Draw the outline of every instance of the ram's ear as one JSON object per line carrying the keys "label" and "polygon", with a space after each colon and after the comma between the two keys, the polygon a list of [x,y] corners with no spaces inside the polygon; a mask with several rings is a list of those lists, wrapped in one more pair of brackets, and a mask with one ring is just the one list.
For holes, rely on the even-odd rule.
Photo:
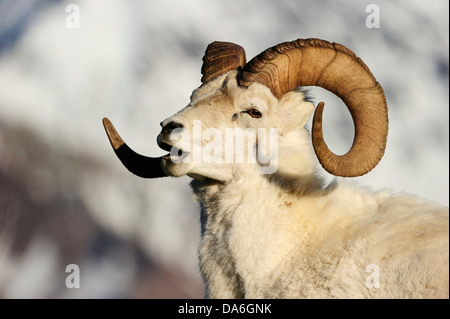
{"label": "ram's ear", "polygon": [[282,96],[282,98],[280,99],[277,111],[279,120],[279,125],[282,129],[286,133],[296,129],[302,128],[307,122],[311,116],[314,111],[314,106],[312,103],[305,100],[304,92],[295,91],[291,91]]}

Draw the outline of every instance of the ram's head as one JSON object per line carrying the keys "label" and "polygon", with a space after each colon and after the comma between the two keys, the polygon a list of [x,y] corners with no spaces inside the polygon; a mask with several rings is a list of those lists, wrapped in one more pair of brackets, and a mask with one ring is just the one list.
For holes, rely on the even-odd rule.
{"label": "ram's head", "polygon": [[[139,176],[149,178],[188,175],[195,178],[209,178],[221,181],[230,178],[238,157],[235,153],[226,161],[226,131],[240,129],[246,132],[255,132],[254,136],[247,135],[247,147],[244,156],[244,162],[251,162],[262,167],[266,167],[257,157],[255,162],[249,158],[251,151],[263,147],[266,153],[270,145],[257,134],[259,129],[275,129],[282,145],[285,140],[294,139],[298,130],[304,126],[313,112],[312,143],[316,154],[322,166],[333,175],[349,177],[364,175],[376,166],[384,153],[388,128],[387,107],[383,90],[364,63],[353,52],[341,45],[317,39],[299,40],[283,43],[266,50],[247,63],[244,49],[236,44],[224,42],[215,42],[209,45],[203,58],[202,85],[193,92],[190,104],[173,116],[161,122],[162,130],[158,138],[158,145],[171,154],[157,158],[144,157],[131,150],[123,141],[106,118],[103,122],[111,143],[118,157],[129,170]],[[334,93],[343,100],[353,119],[355,130],[353,145],[347,154],[339,156],[330,151],[324,141],[322,130],[322,116],[324,105],[322,101],[315,109],[302,92],[294,89],[301,86],[319,86]],[[206,154],[213,154],[212,158],[205,160],[202,156],[207,148]],[[271,133],[266,131],[266,137]]]}

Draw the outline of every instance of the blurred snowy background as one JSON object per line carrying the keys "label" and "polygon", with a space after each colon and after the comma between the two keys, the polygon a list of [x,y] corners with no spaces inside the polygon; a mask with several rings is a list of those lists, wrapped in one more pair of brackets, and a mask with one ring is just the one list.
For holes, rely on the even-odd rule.
{"label": "blurred snowy background", "polygon": [[[236,42],[246,48],[248,60],[271,45],[300,38],[316,37],[344,44],[364,60],[385,90],[389,107],[390,127],[386,154],[377,168],[367,175],[354,180],[373,188],[389,187],[394,190],[414,193],[446,205],[449,201],[449,2],[440,0],[424,1],[303,1],[229,0],[225,1],[187,0],[144,1],[108,0],[83,1],[37,0],[0,0],[0,298],[185,298],[202,297],[203,287],[198,273],[196,252],[199,239],[199,216],[197,204],[192,201],[188,178],[152,180],[141,179],[129,173],[116,158],[108,142],[101,123],[103,116],[109,117],[128,144],[140,153],[155,156],[163,154],[155,142],[161,120],[173,114],[187,104],[192,90],[200,84],[201,59],[208,43],[217,40]],[[326,101],[325,136],[333,151],[344,153],[351,144],[353,127],[344,107],[336,97],[319,89],[311,89],[316,102]],[[81,274],[80,289],[68,289],[65,284],[67,264],[78,264]],[[380,8],[380,28],[366,28],[366,6],[373,3]],[[65,12],[69,4],[75,4],[79,10],[79,28],[70,28],[74,11]]]}

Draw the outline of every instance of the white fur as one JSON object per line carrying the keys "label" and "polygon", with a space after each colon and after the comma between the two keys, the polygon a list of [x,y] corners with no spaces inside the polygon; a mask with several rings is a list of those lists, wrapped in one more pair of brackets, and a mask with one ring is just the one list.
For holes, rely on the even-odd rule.
{"label": "white fur", "polygon": [[[275,127],[279,129],[279,144],[278,171],[271,175],[261,175],[256,164],[205,164],[200,163],[178,164],[166,162],[163,167],[170,175],[177,176],[186,174],[194,178],[192,187],[202,209],[202,239],[199,251],[200,267],[206,286],[206,297],[218,298],[449,298],[449,265],[448,208],[416,197],[384,191],[374,192],[342,179],[336,179],[327,186],[318,175],[309,134],[303,127],[313,112],[313,105],[305,100],[302,92],[290,92],[278,101],[266,87],[255,83],[246,90],[237,86],[234,71],[204,85],[193,92],[191,104],[166,122],[174,120],[183,123],[188,131],[192,120],[200,120],[205,127],[215,127],[222,131],[228,127],[254,128],[259,127]],[[258,107],[264,115],[255,120],[242,111],[250,105]],[[379,287],[370,287],[375,274],[372,267],[377,267]],[[232,120],[234,113],[239,115]]]}

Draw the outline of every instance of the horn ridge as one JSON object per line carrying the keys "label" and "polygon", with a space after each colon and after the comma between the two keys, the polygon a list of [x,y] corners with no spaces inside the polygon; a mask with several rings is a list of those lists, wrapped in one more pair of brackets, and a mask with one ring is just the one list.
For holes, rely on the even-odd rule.
{"label": "horn ridge", "polygon": [[239,45],[229,42],[225,42],[215,41],[208,45],[203,58],[203,63],[201,71],[202,76],[201,80],[202,84],[210,81],[221,75],[233,70],[244,67],[246,63],[246,59],[245,50]]}
{"label": "horn ridge", "polygon": [[288,92],[299,86],[319,86],[337,95],[346,105],[352,117],[355,127],[355,137],[350,151],[346,154],[339,156],[330,151],[326,145],[321,132],[323,105],[316,111],[313,119],[312,138],[314,148],[317,156],[324,169],[332,174],[340,176],[359,176],[367,173],[375,167],[383,155],[387,139],[388,123],[388,116],[386,100],[383,90],[365,63],[351,50],[340,44],[315,38],[299,39],[290,42],[283,42],[264,51],[248,62],[238,76],[238,82],[240,86],[247,87],[256,81],[268,87],[278,99]]}

